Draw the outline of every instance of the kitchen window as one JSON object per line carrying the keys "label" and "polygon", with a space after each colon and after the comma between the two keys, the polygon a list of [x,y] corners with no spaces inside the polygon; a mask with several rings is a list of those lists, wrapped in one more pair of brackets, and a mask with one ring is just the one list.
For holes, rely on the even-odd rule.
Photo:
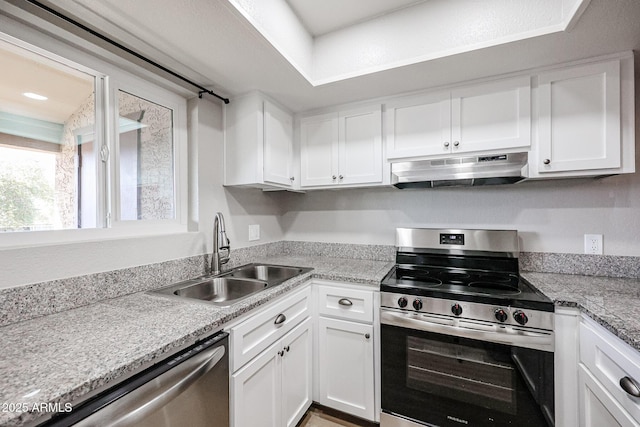
{"label": "kitchen window", "polygon": [[[90,239],[94,236],[186,231],[186,99],[174,93],[106,64],[104,74],[0,33],[0,130],[0,246],[8,246],[66,241],[70,232]],[[92,58],[92,66],[99,62]]]}

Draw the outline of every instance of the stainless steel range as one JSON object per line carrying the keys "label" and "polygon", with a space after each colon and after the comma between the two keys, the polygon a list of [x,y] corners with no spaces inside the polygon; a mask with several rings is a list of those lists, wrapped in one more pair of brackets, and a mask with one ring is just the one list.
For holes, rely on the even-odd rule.
{"label": "stainless steel range", "polygon": [[508,230],[397,229],[396,265],[381,282],[382,411],[381,427],[454,426],[554,426],[553,358],[554,344],[553,321],[553,303],[519,276],[518,260],[519,248],[517,231]]}

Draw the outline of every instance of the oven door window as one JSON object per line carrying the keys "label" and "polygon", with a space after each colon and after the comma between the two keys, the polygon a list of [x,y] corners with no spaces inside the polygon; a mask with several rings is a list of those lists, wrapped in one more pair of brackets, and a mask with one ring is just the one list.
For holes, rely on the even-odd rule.
{"label": "oven door window", "polygon": [[385,412],[394,413],[424,423],[437,426],[541,426],[552,425],[553,415],[553,354],[544,352],[432,333],[382,325],[382,407]]}

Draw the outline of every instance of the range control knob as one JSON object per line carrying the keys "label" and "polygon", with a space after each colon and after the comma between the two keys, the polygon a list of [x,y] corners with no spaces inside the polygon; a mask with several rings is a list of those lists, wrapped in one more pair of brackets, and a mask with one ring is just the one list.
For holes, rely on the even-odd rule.
{"label": "range control knob", "polygon": [[415,299],[413,302],[413,308],[418,311],[422,309],[423,305],[422,301],[419,299]]}
{"label": "range control knob", "polygon": [[517,323],[521,325],[525,325],[528,321],[528,318],[525,313],[519,310],[517,310],[513,315],[514,318]]}
{"label": "range control knob", "polygon": [[451,311],[454,315],[459,316],[462,314],[463,310],[461,305],[457,303],[456,303],[451,306]]}
{"label": "range control knob", "polygon": [[508,318],[508,313],[503,309],[499,308],[494,311],[495,317],[498,321],[503,322],[505,322]]}
{"label": "range control knob", "polygon": [[408,302],[406,298],[404,297],[400,297],[397,302],[399,307],[401,308],[405,308],[408,304]]}

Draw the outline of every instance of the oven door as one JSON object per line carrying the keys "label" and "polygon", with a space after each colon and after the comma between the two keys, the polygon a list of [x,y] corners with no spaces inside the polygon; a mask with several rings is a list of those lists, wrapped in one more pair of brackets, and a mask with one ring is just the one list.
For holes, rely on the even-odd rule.
{"label": "oven door", "polygon": [[518,347],[468,338],[383,324],[381,326],[382,377],[382,408],[381,427],[430,426],[512,426],[527,427],[553,426],[553,352]]}

